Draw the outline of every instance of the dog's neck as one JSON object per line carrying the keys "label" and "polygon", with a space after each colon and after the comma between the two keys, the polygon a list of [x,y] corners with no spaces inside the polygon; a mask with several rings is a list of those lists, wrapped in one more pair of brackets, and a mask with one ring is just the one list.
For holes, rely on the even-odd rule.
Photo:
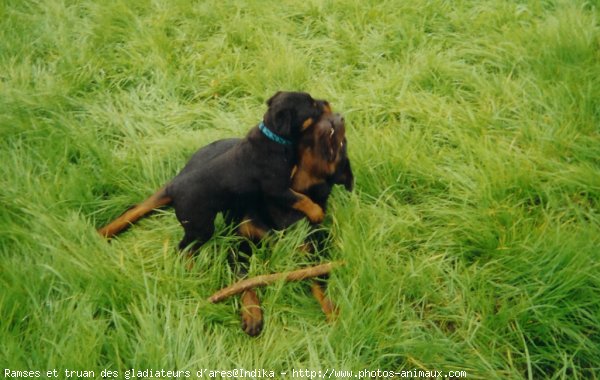
{"label": "dog's neck", "polygon": [[270,160],[274,157],[280,157],[288,163],[290,169],[291,171],[292,166],[296,164],[297,158],[297,153],[295,148],[295,144],[289,145],[280,144],[270,139],[260,130],[257,125],[248,132],[246,137],[249,144],[255,149],[259,149],[265,153],[263,156],[265,160]]}
{"label": "dog's neck", "polygon": [[288,146],[292,145],[292,141],[280,136],[272,131],[267,127],[263,121],[261,121],[258,126],[258,127],[262,134],[268,138],[270,140],[282,145]]}

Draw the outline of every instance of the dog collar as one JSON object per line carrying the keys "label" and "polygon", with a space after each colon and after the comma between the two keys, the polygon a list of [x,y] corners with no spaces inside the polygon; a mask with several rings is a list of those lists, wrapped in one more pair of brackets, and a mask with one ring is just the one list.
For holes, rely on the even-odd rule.
{"label": "dog collar", "polygon": [[278,135],[273,132],[265,125],[263,121],[261,121],[258,127],[261,132],[269,139],[280,144],[285,145],[291,145],[292,143],[291,141],[284,138]]}

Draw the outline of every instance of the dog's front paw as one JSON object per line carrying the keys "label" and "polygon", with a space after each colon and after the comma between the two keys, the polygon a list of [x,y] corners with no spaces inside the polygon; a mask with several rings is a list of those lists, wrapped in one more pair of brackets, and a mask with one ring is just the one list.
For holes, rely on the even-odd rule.
{"label": "dog's front paw", "polygon": [[315,204],[314,205],[314,206],[309,209],[306,214],[310,221],[315,224],[321,223],[324,220],[325,214],[323,210],[319,205]]}
{"label": "dog's front paw", "polygon": [[313,223],[320,223],[323,221],[325,214],[323,208],[305,195],[292,191],[298,199],[293,205],[293,208],[300,211],[304,213],[309,220]]}
{"label": "dog's front paw", "polygon": [[259,299],[256,293],[253,289],[251,289],[244,292],[241,297],[241,312],[242,328],[244,332],[253,337],[257,336],[262,332],[263,324],[263,317]]}

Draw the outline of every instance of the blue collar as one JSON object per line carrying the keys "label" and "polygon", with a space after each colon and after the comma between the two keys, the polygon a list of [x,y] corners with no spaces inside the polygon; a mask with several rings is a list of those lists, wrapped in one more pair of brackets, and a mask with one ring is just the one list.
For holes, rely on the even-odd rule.
{"label": "blue collar", "polygon": [[292,141],[286,139],[278,135],[273,132],[265,125],[263,121],[261,121],[258,127],[261,132],[269,139],[280,144],[285,145],[292,145]]}

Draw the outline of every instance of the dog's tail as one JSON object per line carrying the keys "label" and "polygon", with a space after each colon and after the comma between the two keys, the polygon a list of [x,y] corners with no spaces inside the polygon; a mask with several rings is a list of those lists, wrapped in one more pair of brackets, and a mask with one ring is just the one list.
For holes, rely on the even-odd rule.
{"label": "dog's tail", "polygon": [[98,233],[104,237],[109,238],[114,236],[128,228],[129,226],[158,208],[171,204],[172,198],[167,195],[165,186],[160,189],[155,193],[141,203],[129,209],[116,219],[107,225],[99,229],[98,228]]}

